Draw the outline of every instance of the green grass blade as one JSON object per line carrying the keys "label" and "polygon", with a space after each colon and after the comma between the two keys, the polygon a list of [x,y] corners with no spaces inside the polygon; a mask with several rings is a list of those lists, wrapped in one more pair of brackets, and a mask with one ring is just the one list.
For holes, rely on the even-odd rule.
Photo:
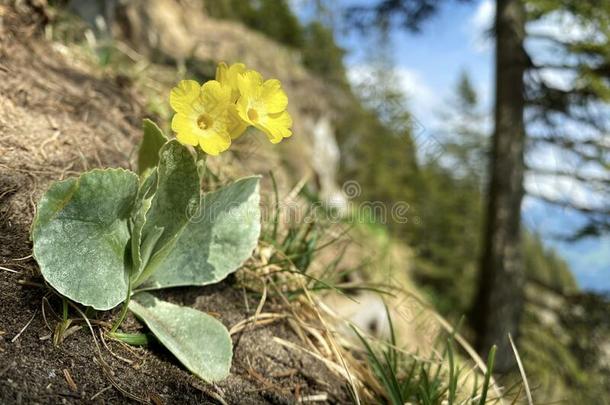
{"label": "green grass blade", "polygon": [[489,387],[491,376],[495,361],[496,350],[498,350],[494,344],[491,349],[488,355],[487,369],[486,371],[483,385],[481,398],[478,405],[484,405],[487,399],[487,395]]}
{"label": "green grass blade", "polygon": [[377,376],[381,383],[386,389],[387,394],[392,404],[397,405],[403,405],[404,403],[400,392],[393,389],[393,385],[386,374],[383,366],[378,357],[364,337],[360,334],[356,328],[350,325],[350,326],[355,333],[363,344],[368,354],[372,364],[371,364],[374,370],[377,370]]}
{"label": "green grass blade", "polygon": [[457,377],[455,367],[455,363],[452,345],[452,340],[451,338],[447,340],[447,345],[449,364],[449,376],[448,397],[448,401],[449,405],[453,405],[455,401],[457,393]]}
{"label": "green grass blade", "polygon": [[272,241],[276,241],[277,237],[279,220],[279,214],[280,210],[279,201],[279,194],[276,180],[273,171],[269,171],[270,176],[272,183],[274,195],[275,203],[275,210],[273,222]]}

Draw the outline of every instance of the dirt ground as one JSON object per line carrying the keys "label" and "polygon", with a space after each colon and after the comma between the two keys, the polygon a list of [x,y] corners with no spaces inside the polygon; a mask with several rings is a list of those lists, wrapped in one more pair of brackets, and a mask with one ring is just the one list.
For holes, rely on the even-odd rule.
{"label": "dirt ground", "polygon": [[[84,402],[117,403],[143,402],[152,403],[227,403],[234,404],[291,403],[306,396],[327,397],[326,403],[349,403],[345,382],[327,369],[323,363],[310,356],[284,347],[274,341],[274,336],[300,344],[299,340],[287,323],[280,321],[264,327],[248,328],[233,336],[234,358],[230,378],[215,385],[206,384],[191,375],[161,345],[153,344],[147,348],[133,348],[107,341],[107,348],[100,341],[103,366],[90,331],[82,321],[75,321],[78,329],[57,346],[53,344],[51,329],[58,323],[51,310],[60,311],[60,300],[43,285],[35,262],[30,257],[29,229],[37,202],[51,182],[96,167],[121,166],[126,168],[140,133],[140,123],[145,114],[137,95],[121,78],[103,77],[68,59],[59,46],[45,42],[41,35],[41,16],[34,13],[22,14],[0,2],[0,267],[0,403],[79,403]],[[191,306],[215,315],[229,328],[252,315],[260,297],[237,288],[230,279],[216,286],[171,290],[157,295],[164,299]],[[124,327],[138,330],[140,326],[131,316]],[[270,300],[266,311],[282,312]],[[110,320],[111,313],[99,314],[98,321]],[[99,342],[100,328],[93,325]]]}

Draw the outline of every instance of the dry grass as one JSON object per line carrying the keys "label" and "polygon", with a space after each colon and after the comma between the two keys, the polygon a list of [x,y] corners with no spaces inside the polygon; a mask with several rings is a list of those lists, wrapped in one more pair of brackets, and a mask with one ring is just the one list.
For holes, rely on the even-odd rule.
{"label": "dry grass", "polygon": [[[139,131],[139,120],[143,113],[145,103],[117,82],[91,80],[109,73],[92,65],[92,59],[76,47],[68,47],[55,44],[56,51],[70,57],[74,63],[68,64],[55,59],[44,58],[45,48],[34,45],[27,54],[13,45],[10,40],[0,42],[0,55],[11,53],[12,57],[0,70],[0,91],[9,95],[6,102],[0,109],[0,127],[4,133],[0,147],[0,173],[14,179],[3,194],[11,194],[19,191],[20,199],[13,203],[28,207],[29,211],[17,218],[21,223],[29,223],[34,213],[35,203],[50,181],[77,174],[88,169],[105,165],[128,166]],[[278,322],[286,322],[298,338],[300,344],[275,336],[274,342],[290,351],[311,356],[326,365],[328,369],[349,386],[356,403],[374,403],[388,394],[371,367],[366,353],[344,330],[353,325],[324,303],[324,295],[310,290],[313,275],[305,275],[286,254],[270,243],[261,243],[254,256],[237,275],[243,288],[260,293],[261,298],[253,315],[234,324],[230,329],[231,335],[237,335]],[[280,166],[278,156],[263,147],[252,150],[251,145],[242,145],[248,153],[247,160],[240,159],[239,144],[236,151],[211,167],[222,181],[240,174],[274,169],[287,200],[303,204],[298,195],[310,178],[310,172],[303,173],[294,187],[290,188],[290,174]],[[137,78],[136,87],[145,94],[148,104],[158,104],[176,78],[176,70],[152,65],[142,56],[120,41],[115,47],[133,61],[131,76]],[[470,389],[473,384],[473,376],[486,374],[486,365],[462,336],[456,333],[448,322],[433,311],[416,293],[393,285],[391,302],[397,304],[413,298],[419,305],[417,317],[433,318],[438,330],[452,334],[470,358],[470,372],[462,377],[461,385]],[[139,402],[154,403],[156,398],[145,398],[134,394],[115,378],[109,365],[103,360],[101,347],[91,321],[74,305],[92,334],[97,352],[96,358],[109,382],[127,397]],[[416,361],[443,361],[438,352],[435,357],[419,356],[420,343],[415,349],[400,344],[394,348]],[[267,390],[286,391],[251,367],[248,373]],[[324,399],[325,393],[301,396],[298,387],[293,390],[297,401]],[[397,327],[412,335],[418,335],[416,323],[399,322]],[[312,265],[315,277],[328,261],[321,253]],[[112,352],[100,333],[101,344],[113,357],[131,365],[135,362]],[[3,271],[18,272],[19,261],[31,258],[27,256],[11,261],[11,267],[0,267]],[[492,379],[495,401],[502,403],[503,389]],[[9,74],[23,65],[33,66],[17,77]],[[206,393],[223,403],[223,397],[206,389]],[[383,339],[366,336],[377,344],[388,345]],[[53,332],[46,318],[44,299],[41,310],[47,326]],[[155,111],[162,116],[170,113],[159,106]],[[361,252],[351,260],[361,260],[368,252]],[[272,256],[282,258],[281,265],[271,261]],[[435,347],[428,345],[427,349],[435,354]],[[103,390],[94,395],[92,399],[102,394]],[[338,252],[331,249],[330,257]]]}

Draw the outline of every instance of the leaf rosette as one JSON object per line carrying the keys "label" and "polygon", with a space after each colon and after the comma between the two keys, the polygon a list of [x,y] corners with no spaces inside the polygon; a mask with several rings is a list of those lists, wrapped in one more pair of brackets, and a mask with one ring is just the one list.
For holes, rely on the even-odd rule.
{"label": "leaf rosette", "polygon": [[[247,177],[207,194],[201,193],[198,163],[191,149],[175,140],[168,141],[156,125],[150,121],[145,121],[143,142],[139,151],[139,175],[124,169],[93,170],[80,176],[54,183],[40,201],[32,228],[33,254],[47,283],[65,297],[96,310],[110,310],[125,301],[131,311],[146,324],[155,336],[191,371],[206,381],[215,381],[228,376],[231,359],[231,339],[221,322],[202,312],[162,301],[140,291],[182,286],[201,286],[219,282],[235,271],[251,256],[260,235],[259,177]],[[134,299],[128,300],[133,291]]]}

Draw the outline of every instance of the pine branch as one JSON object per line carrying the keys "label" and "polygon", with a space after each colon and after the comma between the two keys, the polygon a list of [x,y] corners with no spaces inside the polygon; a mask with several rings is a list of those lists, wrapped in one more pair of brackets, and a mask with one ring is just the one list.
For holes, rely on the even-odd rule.
{"label": "pine branch", "polygon": [[610,221],[610,207],[589,207],[581,205],[571,201],[557,200],[539,193],[534,193],[527,190],[527,194],[532,197],[540,200],[547,203],[579,212],[586,215],[600,215],[609,217],[608,221]]}
{"label": "pine branch", "polygon": [[537,168],[528,166],[526,169],[531,172],[542,175],[562,177],[570,178],[584,183],[595,183],[603,185],[610,186],[610,177],[602,177],[586,176],[575,172],[571,172],[563,170],[557,170],[545,168]]}

